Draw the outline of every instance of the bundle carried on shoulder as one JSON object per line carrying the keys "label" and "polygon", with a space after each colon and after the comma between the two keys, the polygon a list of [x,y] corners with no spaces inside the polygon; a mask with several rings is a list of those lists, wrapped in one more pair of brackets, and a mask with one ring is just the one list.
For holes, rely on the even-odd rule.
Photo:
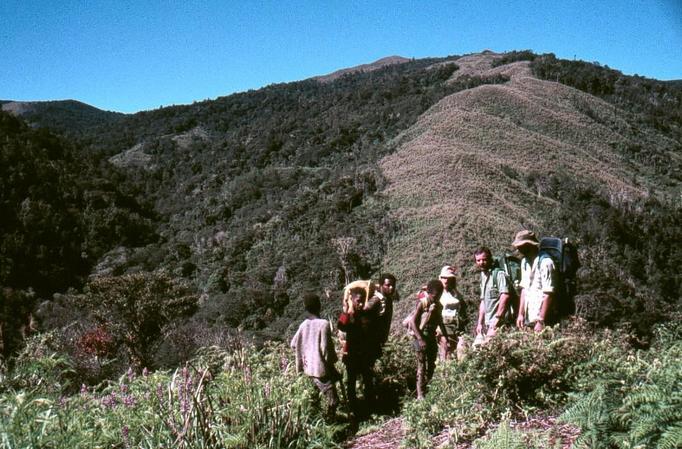
{"label": "bundle carried on shoulder", "polygon": [[[351,282],[344,287],[342,302],[343,312],[342,317],[347,318],[348,314],[352,314],[355,312],[353,303],[351,297],[351,289],[360,288],[364,290],[366,294],[366,301],[373,296],[377,288],[376,284],[370,280],[357,280],[352,282]],[[341,351],[341,358],[345,357],[348,354],[347,333],[339,329],[337,333],[339,340]]]}
{"label": "bundle carried on shoulder", "polygon": [[373,296],[376,289],[376,284],[371,280],[357,280],[348,284],[344,287],[343,300],[343,311],[349,313],[354,313],[353,305],[350,294],[350,291],[355,288],[361,288],[365,290],[366,294],[365,300],[369,300]]}

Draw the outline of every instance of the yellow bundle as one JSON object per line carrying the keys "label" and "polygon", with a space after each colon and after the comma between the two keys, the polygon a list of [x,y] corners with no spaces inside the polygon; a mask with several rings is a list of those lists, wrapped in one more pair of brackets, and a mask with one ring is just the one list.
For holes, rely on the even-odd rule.
{"label": "yellow bundle", "polygon": [[361,288],[365,290],[366,294],[366,301],[370,299],[374,294],[376,286],[371,280],[357,280],[348,284],[344,287],[343,302],[343,311],[349,313],[354,313],[353,304],[350,297],[350,290],[356,288]]}

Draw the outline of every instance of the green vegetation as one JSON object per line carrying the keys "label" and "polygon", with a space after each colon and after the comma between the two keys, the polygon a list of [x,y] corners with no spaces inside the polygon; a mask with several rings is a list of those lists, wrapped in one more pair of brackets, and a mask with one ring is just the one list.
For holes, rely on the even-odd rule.
{"label": "green vegetation", "polygon": [[[433,447],[435,440],[452,444],[471,442],[478,448],[536,448],[557,447],[624,448],[632,447],[675,448],[682,444],[681,423],[680,324],[676,322],[656,327],[656,338],[650,350],[632,349],[627,334],[598,331],[580,320],[561,328],[552,328],[541,334],[505,332],[485,346],[471,352],[464,361],[439,364],[425,400],[412,400],[414,392],[406,388],[415,365],[412,357],[402,357],[409,342],[396,340],[388,347],[379,367],[383,396],[389,384],[400,385],[399,399],[406,428],[405,447]],[[181,369],[135,374],[132,369],[118,379],[95,387],[78,386],[70,359],[52,352],[50,335],[30,340],[11,371],[5,373],[0,386],[0,447],[195,447],[218,448],[339,447],[350,429],[344,410],[337,421],[326,421],[313,384],[293,371],[292,353],[281,344],[270,344],[259,350],[234,340],[231,351],[208,347]],[[553,419],[543,417],[557,415],[574,430],[567,432]],[[519,426],[526,421],[542,423],[537,427]]]}
{"label": "green vegetation", "polygon": [[682,355],[682,328],[678,319],[665,326],[656,327],[657,341],[648,352],[632,354],[617,348],[607,348],[602,357],[582,367],[583,390],[573,395],[572,404],[562,416],[563,420],[581,426],[582,432],[576,443],[576,447],[598,449],[644,447],[663,449],[680,447],[682,443],[682,373],[679,366]]}
{"label": "green vegetation", "polygon": [[[105,124],[112,124],[123,119],[125,115],[120,113],[104,111],[83,103],[72,100],[63,100],[59,101],[20,102],[8,106],[17,111],[19,116],[33,127],[48,129],[71,138],[77,137],[91,128]],[[8,100],[0,103],[12,103]]]}
{"label": "green vegetation", "polygon": [[[628,336],[615,333],[595,333],[579,322],[562,329],[554,329],[539,335],[524,333],[506,333],[472,354],[464,362],[448,364],[437,372],[426,400],[407,403],[404,412],[408,427],[407,447],[432,447],[432,439],[442,430],[453,444],[478,439],[477,447],[555,447],[548,441],[558,439],[549,432],[532,432],[508,429],[509,417],[522,421],[543,411],[565,411],[562,419],[579,427],[581,432],[574,447],[607,448],[648,447],[656,448],[677,447],[682,443],[680,431],[682,398],[678,392],[682,376],[679,370],[680,343],[679,324],[673,323],[657,328],[656,347],[648,351],[634,350],[624,342]],[[484,439],[479,437],[501,420],[501,426]]]}
{"label": "green vegetation", "polygon": [[32,130],[18,119],[6,113],[0,113],[0,132],[3,138],[0,144],[0,214],[3,218],[0,225],[0,285],[17,289],[32,289],[39,295],[46,296],[69,287],[79,287],[84,277],[89,274],[94,264],[105,251],[117,245],[137,246],[152,240],[154,236],[151,220],[155,216],[135,199],[134,187],[125,185],[123,175],[98,168],[95,160],[84,155],[70,143],[44,130]]}
{"label": "green vegetation", "polygon": [[[0,400],[0,448],[19,447],[44,448],[62,447],[77,448],[108,447],[259,448],[316,448],[338,447],[333,438],[338,429],[322,420],[322,413],[313,401],[313,387],[304,376],[296,376],[286,350],[279,345],[260,352],[245,348],[228,353],[210,348],[190,364],[176,371],[135,374],[131,371],[116,381],[95,390],[83,386],[78,393],[64,396],[67,385],[48,382],[61,376],[62,364],[56,362],[53,355],[44,354],[40,357],[20,360],[9,382],[3,382]],[[27,385],[21,390],[8,388],[8,383],[17,385],[21,377],[35,378],[36,372],[45,381]]]}
{"label": "green vegetation", "polygon": [[[383,414],[404,416],[407,446],[434,447],[434,441],[466,442],[478,447],[559,447],[568,438],[585,447],[676,447],[680,445],[679,309],[682,226],[679,201],[682,97],[679,84],[625,76],[606,67],[522,51],[470,61],[467,74],[455,78],[456,58],[416,60],[365,73],[352,73],[326,84],[312,80],[276,85],[209,101],[124,116],[73,115],[81,105],[38,111],[29,120],[52,127],[38,130],[3,112],[0,116],[0,324],[3,362],[0,380],[0,447],[335,447],[351,429],[344,415],[338,423],[326,422],[314,400],[315,388],[293,372],[285,342],[302,316],[301,293],[312,289],[324,297],[324,317],[335,318],[340,308],[339,291],[348,279],[368,278],[384,270],[395,271],[404,300],[397,304],[396,321],[412,303],[407,292],[447,261],[461,268],[459,285],[474,315],[477,289],[469,253],[479,243],[503,249],[518,226],[530,226],[541,234],[567,235],[578,241],[582,262],[577,314],[584,319],[535,335],[510,331],[460,362],[440,365],[426,401],[412,401],[415,362],[406,337],[393,337],[377,366]],[[558,84],[528,78],[524,63],[502,75],[486,75],[487,70],[517,61],[529,61],[535,77],[564,83],[606,100],[609,104]],[[533,417],[548,418],[546,427],[521,427]],[[561,92],[560,108],[546,92]],[[547,154],[533,166],[527,155]],[[560,425],[572,429],[572,436],[558,434]]]}

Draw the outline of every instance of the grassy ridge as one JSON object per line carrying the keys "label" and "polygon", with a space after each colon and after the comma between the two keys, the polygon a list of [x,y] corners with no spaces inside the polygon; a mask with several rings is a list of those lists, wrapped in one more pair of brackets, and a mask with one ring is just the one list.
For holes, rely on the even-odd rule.
{"label": "grassy ridge", "polygon": [[[668,217],[676,216],[674,199],[680,187],[678,182],[651,172],[646,164],[623,156],[619,149],[639,145],[654,153],[661,152],[676,160],[675,140],[650,128],[638,128],[633,115],[595,97],[567,86],[534,78],[526,62],[515,62],[509,66],[491,67],[497,56],[488,54],[464,57],[456,61],[461,68],[452,75],[455,79],[473,74],[484,77],[509,70],[511,78],[506,84],[485,85],[450,95],[432,107],[411,127],[394,140],[395,152],[383,158],[380,164],[387,181],[384,191],[393,219],[401,225],[387,246],[386,262],[389,269],[395,272],[409,291],[435,274],[442,263],[453,263],[460,269],[464,293],[473,303],[477,290],[471,255],[477,245],[488,245],[497,253],[507,250],[516,230],[529,227],[544,235],[551,233],[576,238],[586,235],[568,217],[582,213],[580,202],[556,194],[559,177],[564,191],[588,190],[615,209],[631,210],[651,196],[661,200]],[[615,234],[607,238],[586,240],[581,255],[594,276],[600,270],[599,263],[591,260],[595,252],[608,251]],[[612,227],[609,232],[620,232]],[[679,236],[679,227],[673,232]]]}

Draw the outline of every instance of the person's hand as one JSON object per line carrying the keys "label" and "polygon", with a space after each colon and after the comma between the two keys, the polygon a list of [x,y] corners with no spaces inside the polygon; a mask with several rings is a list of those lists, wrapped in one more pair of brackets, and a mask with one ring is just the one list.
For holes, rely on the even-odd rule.
{"label": "person's hand", "polygon": [[476,334],[478,335],[482,334],[483,330],[483,324],[479,323],[476,327]]}
{"label": "person's hand", "polygon": [[420,339],[419,338],[418,343],[419,350],[423,350],[425,349],[427,345],[425,341],[422,339]]}
{"label": "person's hand", "polygon": [[540,332],[544,329],[545,325],[544,326],[544,321],[540,320],[539,320],[535,322],[534,329],[535,332]]}
{"label": "person's hand", "polygon": [[519,316],[516,321],[516,325],[519,329],[523,329],[524,327],[524,317],[520,315]]}

